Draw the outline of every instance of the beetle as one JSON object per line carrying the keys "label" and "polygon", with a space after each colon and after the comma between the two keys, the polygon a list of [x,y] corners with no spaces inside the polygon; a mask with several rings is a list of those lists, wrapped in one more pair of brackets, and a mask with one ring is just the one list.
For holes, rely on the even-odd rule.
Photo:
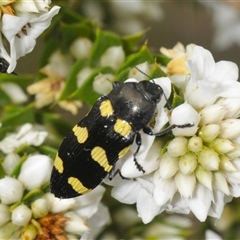
{"label": "beetle", "polygon": [[79,123],[74,126],[72,130],[64,139],[60,147],[55,159],[50,181],[50,190],[57,198],[72,198],[89,192],[101,183],[108,173],[111,180],[115,174],[114,166],[117,161],[127,153],[135,140],[138,147],[133,157],[135,164],[139,171],[145,172],[141,165],[137,161],[137,154],[141,145],[141,137],[140,130],[149,135],[162,135],[176,127],[188,127],[192,126],[191,124],[179,125],[171,125],[166,129],[159,133],[154,134],[148,125],[153,117],[157,105],[164,94],[163,89],[157,84],[151,81],[146,80],[138,82],[113,82],[113,90],[108,94],[100,97],[89,112]]}

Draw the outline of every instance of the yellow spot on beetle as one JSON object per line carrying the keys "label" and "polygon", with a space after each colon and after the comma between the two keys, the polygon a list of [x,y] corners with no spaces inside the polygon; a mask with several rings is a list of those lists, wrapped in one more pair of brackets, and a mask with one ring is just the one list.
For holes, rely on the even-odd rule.
{"label": "yellow spot on beetle", "polygon": [[68,179],[68,183],[71,185],[74,190],[80,194],[85,194],[91,191],[93,189],[89,189],[84,186],[83,185],[77,178],[73,177],[69,177]]}
{"label": "yellow spot on beetle", "polygon": [[85,142],[88,138],[88,131],[86,127],[81,127],[77,125],[75,125],[72,130],[73,130],[74,134],[77,138],[78,142],[81,144]]}
{"label": "yellow spot on beetle", "polygon": [[132,128],[130,124],[127,122],[123,120],[119,119],[118,118],[114,126],[114,131],[118,133],[124,137],[131,133],[132,132]]}
{"label": "yellow spot on beetle", "polygon": [[63,165],[63,161],[62,160],[58,155],[57,153],[54,163],[54,166],[57,170],[59,173],[63,173],[64,168]]}
{"label": "yellow spot on beetle", "polygon": [[106,117],[113,114],[113,110],[110,100],[105,100],[107,101],[103,101],[100,106],[100,108],[99,106],[100,112],[102,117]]}
{"label": "yellow spot on beetle", "polygon": [[132,145],[128,146],[123,149],[118,153],[118,157],[120,158],[124,156],[129,150],[131,146]]}
{"label": "yellow spot on beetle", "polygon": [[97,162],[98,162],[99,165],[103,167],[106,172],[110,172],[110,170],[111,170],[113,166],[111,165],[109,165],[105,150],[102,148],[98,146],[96,147],[94,147],[91,152],[92,159]]}

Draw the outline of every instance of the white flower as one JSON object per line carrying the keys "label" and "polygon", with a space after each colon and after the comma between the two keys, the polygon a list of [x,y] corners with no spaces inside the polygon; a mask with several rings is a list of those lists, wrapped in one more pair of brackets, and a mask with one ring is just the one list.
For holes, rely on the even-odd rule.
{"label": "white flower", "polygon": [[[166,122],[179,126],[172,130],[173,137],[159,138],[161,144],[157,145],[158,150],[154,147],[157,143],[153,136],[147,136],[141,133],[144,149],[140,148],[139,154],[135,157],[144,169],[148,169],[145,174],[137,174],[137,170],[133,163],[134,143],[132,153],[125,156],[123,163],[117,163],[124,177],[134,178],[134,181],[116,178],[110,184],[114,186],[112,194],[119,201],[129,204],[136,203],[137,210],[144,223],[150,222],[154,217],[164,211],[186,214],[192,213],[201,221],[205,221],[208,215],[219,219],[222,213],[225,204],[234,197],[240,197],[240,125],[239,115],[240,109],[240,84],[237,80],[238,76],[238,69],[235,63],[224,61],[215,63],[210,51],[195,45],[187,63],[190,75],[169,77],[179,88],[179,92],[185,102],[174,109],[167,115],[163,109],[164,101],[155,117],[156,122],[155,127],[160,122],[159,128],[152,130],[157,133]],[[167,99],[169,94],[163,86]],[[155,166],[150,162],[155,160]]]}
{"label": "white flower", "polygon": [[14,152],[16,149],[23,145],[29,145],[38,146],[42,144],[45,139],[47,135],[47,132],[34,130],[32,124],[26,123],[28,124],[25,124],[20,128],[18,133],[14,133],[10,134],[7,136],[1,141],[0,142],[0,150],[4,152],[6,154]]}
{"label": "white flower", "polygon": [[18,164],[20,161],[20,156],[18,154],[11,152],[13,153],[10,153],[5,157],[3,162],[2,163],[2,168],[3,166],[5,173],[6,171],[6,174],[10,175],[15,168]]}
{"label": "white flower", "polygon": [[42,198],[38,198],[38,199],[31,203],[31,208],[34,218],[40,218],[46,216],[49,211],[49,204],[47,200],[48,199]]}
{"label": "white flower", "polygon": [[[32,51],[36,43],[36,39],[50,24],[52,19],[58,12],[60,8],[55,5],[51,10],[46,12],[47,7],[43,5],[43,1],[39,2],[31,1],[30,4],[22,1],[15,4],[17,12],[19,10],[23,12],[18,12],[18,15],[8,14],[7,13],[2,15],[1,41],[2,42],[3,35],[9,43],[10,48],[8,53],[2,43],[0,46],[1,56],[9,62],[9,66],[7,72],[10,73],[14,71],[16,64],[17,59]],[[31,12],[29,15],[29,11]]]}
{"label": "white flower", "polygon": [[109,47],[103,54],[100,59],[100,65],[103,66],[109,66],[113,68],[115,70],[117,70],[122,63],[124,62],[125,58],[125,53],[122,47],[123,46],[111,46],[113,47]]}
{"label": "white flower", "polygon": [[78,38],[71,44],[69,48],[71,55],[75,57],[77,60],[87,58],[89,58],[93,45],[93,44],[89,39],[84,37],[79,37],[81,38]]}
{"label": "white flower", "polygon": [[45,155],[37,154],[36,155],[30,156],[22,165],[20,173],[18,177],[18,180],[22,182],[24,186],[27,190],[32,190],[38,188],[39,188],[50,179],[53,163],[52,164],[52,159]]}
{"label": "white flower", "polygon": [[12,215],[11,217],[13,224],[17,225],[18,226],[26,226],[29,222],[30,221],[32,216],[32,211],[25,205],[23,204],[17,207],[12,211]]}
{"label": "white flower", "polygon": [[0,179],[0,195],[1,203],[6,204],[12,204],[17,202],[21,200],[23,195],[24,189],[22,183],[16,179],[11,177],[5,176],[4,178]]}

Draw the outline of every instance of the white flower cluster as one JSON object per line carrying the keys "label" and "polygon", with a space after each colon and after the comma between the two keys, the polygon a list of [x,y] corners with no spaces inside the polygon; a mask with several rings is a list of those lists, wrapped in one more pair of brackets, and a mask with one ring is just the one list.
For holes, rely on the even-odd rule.
{"label": "white flower cluster", "polygon": [[[184,102],[170,111],[163,108],[166,102],[163,98],[157,108],[156,122],[152,132],[159,132],[166,123],[180,125],[188,123],[193,124],[193,127],[172,129],[173,137],[155,137],[142,134],[142,145],[136,159],[146,172],[144,174],[137,169],[134,163],[132,154],[137,150],[134,143],[130,153],[123,157],[123,160],[118,163],[123,176],[134,180],[126,180],[118,176],[112,182],[106,181],[109,185],[113,185],[112,195],[121,202],[129,204],[136,203],[137,210],[144,223],[148,223],[157,215],[164,211],[187,214],[191,212],[201,221],[205,221],[208,215],[220,219],[225,204],[233,198],[240,196],[240,121],[239,117],[240,111],[240,84],[238,80],[238,67],[234,63],[226,61],[215,62],[210,52],[202,47],[191,45],[187,52],[182,51],[175,55],[169,64],[173,73],[167,78],[154,79],[154,81],[162,87],[168,99],[171,93],[171,84],[177,86],[179,94]],[[148,67],[145,62],[144,64],[137,66],[148,74]],[[179,62],[184,70],[180,69]],[[176,49],[168,51],[173,53]],[[132,70],[132,75],[137,70]]]}
{"label": "white flower cluster", "polygon": [[[1,10],[0,9],[1,21],[0,48],[0,56],[6,60],[10,64],[7,71],[9,73],[13,72],[16,66],[17,59],[32,51],[36,43],[36,39],[50,24],[52,19],[59,11],[60,7],[56,6],[50,9],[49,4],[52,2],[49,0],[31,0],[27,1],[23,0],[11,0],[7,1],[3,0],[0,0],[0,4]],[[3,42],[8,41],[9,46],[5,46]]]}
{"label": "white flower cluster", "polygon": [[[49,240],[51,236],[59,237],[64,236],[70,239],[78,239],[81,235],[83,240],[93,236],[110,220],[108,209],[100,203],[105,190],[101,185],[93,191],[87,195],[73,199],[60,199],[56,198],[50,193],[43,188],[48,185],[53,165],[52,159],[46,155],[38,154],[29,155],[27,158],[21,157],[15,151],[23,145],[30,145],[37,146],[41,145],[47,136],[47,132],[34,130],[32,124],[24,124],[17,134],[10,134],[0,141],[0,148],[3,153],[7,154],[1,165],[6,174],[0,181],[0,239],[34,239],[38,236],[44,237]],[[20,166],[20,172],[17,173],[18,166]],[[99,222],[99,216],[101,216],[101,220]],[[46,232],[51,234],[47,236]]]}

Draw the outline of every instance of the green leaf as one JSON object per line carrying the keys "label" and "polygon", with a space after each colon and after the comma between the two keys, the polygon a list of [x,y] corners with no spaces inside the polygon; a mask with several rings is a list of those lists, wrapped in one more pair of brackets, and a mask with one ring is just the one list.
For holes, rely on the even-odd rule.
{"label": "green leaf", "polygon": [[32,190],[25,195],[22,200],[22,201],[25,205],[26,203],[34,201],[36,199],[41,197],[44,193],[41,189],[36,189]]}
{"label": "green leaf", "polygon": [[24,89],[29,85],[32,80],[32,76],[30,75],[16,75],[12,74],[0,73],[0,83],[15,83],[20,86]]}
{"label": "green leaf", "polygon": [[66,80],[66,83],[64,88],[58,100],[63,100],[65,99],[77,89],[77,75],[81,69],[88,65],[88,61],[86,59],[82,59],[75,62],[70,71]]}
{"label": "green leaf", "polygon": [[57,153],[57,150],[56,149],[49,146],[43,145],[39,146],[35,148],[38,149],[41,153],[46,155],[53,159],[54,159]]}
{"label": "green leaf", "polygon": [[90,59],[90,66],[96,66],[98,63],[100,58],[105,51],[110,47],[114,46],[118,46],[122,44],[122,43],[119,36],[111,32],[103,31],[99,29],[97,29],[96,33],[96,37],[91,54]]}
{"label": "green leaf", "polygon": [[139,47],[138,48],[138,43],[142,37],[146,34],[147,30],[144,30],[133,34],[122,37],[122,39],[123,47],[125,51],[127,54],[132,53],[132,52],[137,50]]}
{"label": "green leaf", "polygon": [[[16,125],[23,124],[27,122],[31,122],[30,123],[34,122],[34,103],[33,103],[26,106],[6,106],[4,110],[4,115],[0,121],[1,122],[3,126],[12,125]],[[0,129],[0,135],[1,133],[1,127]]]}
{"label": "green leaf", "polygon": [[161,69],[157,63],[155,62],[151,70],[150,75],[151,78],[155,78],[166,77],[166,75]]}
{"label": "green leaf", "polygon": [[11,104],[12,102],[11,98],[0,88],[0,106],[4,106],[8,104]]}
{"label": "green leaf", "polygon": [[99,94],[94,91],[93,90],[92,84],[94,79],[97,75],[101,73],[103,74],[108,73],[112,73],[112,69],[109,67],[100,67],[102,68],[95,69],[93,72],[84,82],[70,97],[74,99],[80,99],[82,100],[91,106],[93,105],[99,96]]}
{"label": "green leaf", "polygon": [[178,95],[176,87],[174,85],[173,89],[172,93],[173,92],[172,107],[175,108],[180,105],[184,103],[184,98],[179,95]]}

